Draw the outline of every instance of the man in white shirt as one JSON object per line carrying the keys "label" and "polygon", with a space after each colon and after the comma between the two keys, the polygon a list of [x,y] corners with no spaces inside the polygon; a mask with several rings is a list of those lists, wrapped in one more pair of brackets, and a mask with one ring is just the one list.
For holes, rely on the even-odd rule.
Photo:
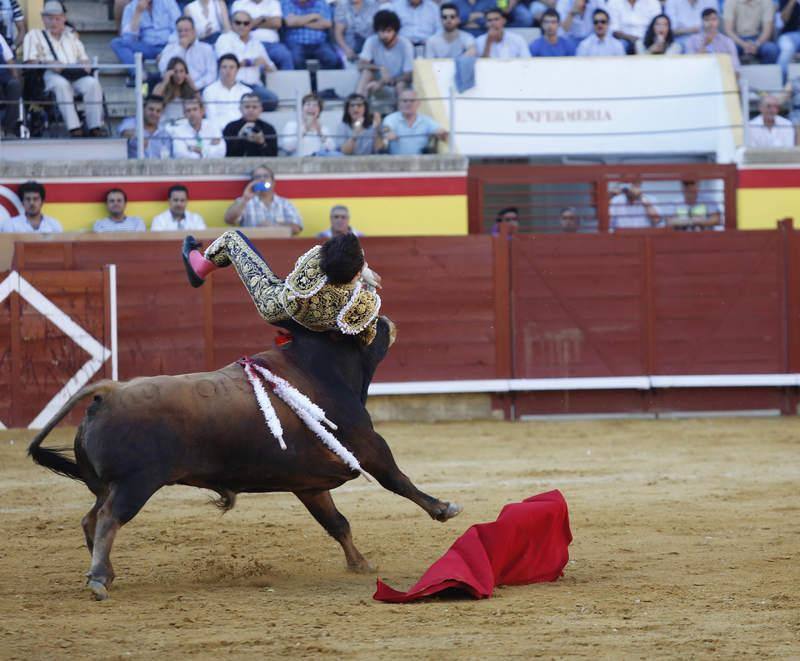
{"label": "man in white shirt", "polygon": [[253,37],[263,44],[270,58],[280,70],[293,70],[294,66],[291,54],[286,45],[280,42],[278,30],[283,26],[283,14],[280,0],[236,0],[231,7],[231,15],[238,11],[246,11],[253,20]]}
{"label": "man in white shirt", "polygon": [[476,56],[475,38],[471,34],[458,29],[460,25],[460,17],[457,5],[447,2],[440,7],[442,30],[429,38],[425,44],[425,58],[454,58],[463,55]]}
{"label": "man in white shirt", "polygon": [[190,75],[198,90],[202,90],[216,80],[217,74],[217,59],[212,46],[197,39],[193,18],[183,16],[176,21],[177,41],[168,43],[159,57],[158,64],[161,75],[165,74],[169,61],[174,57],[180,57],[186,64]]}
{"label": "man in white shirt", "polygon": [[768,149],[775,148],[791,148],[795,146],[795,130],[791,121],[779,115],[780,103],[776,96],[768,95],[761,100],[759,108],[762,113],[748,122],[747,147]]}
{"label": "man in white shirt", "polygon": [[644,194],[641,189],[641,182],[634,181],[627,184],[623,184],[620,192],[611,199],[609,211],[610,215],[610,227],[611,231],[618,229],[641,229],[655,227],[661,222],[661,212],[650,197]]}
{"label": "man in white shirt", "polygon": [[206,224],[200,215],[187,210],[188,200],[188,189],[182,185],[173,185],[168,192],[169,209],[154,217],[151,226],[151,231],[176,231],[206,229]]}
{"label": "man in white shirt", "polygon": [[51,63],[56,62],[77,66],[66,66],[62,69],[47,69],[44,73],[45,89],[54,93],[61,114],[71,136],[80,137],[84,134],[74,103],[74,93],[82,94],[84,100],[86,125],[90,135],[97,137],[105,136],[103,109],[103,92],[99,82],[91,73],[90,61],[83,44],[74,30],[66,30],[66,17],[60,0],[49,0],[43,5],[42,16],[45,29],[32,29],[26,34],[23,44],[23,59],[25,64]]}
{"label": "man in white shirt", "polygon": [[609,15],[604,9],[596,9],[592,14],[593,20],[594,33],[582,41],[578,46],[576,50],[576,56],[582,57],[593,56],[624,56],[626,53],[625,46],[619,40],[608,34],[610,20]]}
{"label": "man in white shirt", "polygon": [[237,57],[239,64],[236,80],[248,86],[261,99],[264,111],[271,111],[277,108],[279,100],[276,94],[268,90],[262,83],[262,72],[270,72],[276,69],[275,65],[269,57],[262,43],[252,36],[253,19],[247,12],[239,10],[232,15],[231,22],[233,31],[224,33],[218,38],[215,44],[215,51],[218,57],[230,53]]}
{"label": "man in white shirt", "polygon": [[104,232],[142,232],[146,231],[146,226],[143,220],[137,216],[127,216],[125,213],[127,202],[127,195],[121,188],[112,188],[106,192],[106,205],[108,213],[107,217],[97,220],[93,225],[92,231],[97,233]]}
{"label": "man in white shirt", "polygon": [[477,52],[480,57],[505,59],[510,58],[531,58],[528,48],[528,45],[522,37],[514,33],[504,31],[506,20],[502,11],[496,8],[485,11],[487,33],[478,37],[476,41]]}
{"label": "man in white shirt", "polygon": [[168,129],[172,142],[172,152],[173,158],[199,159],[204,158],[223,158],[226,153],[226,144],[222,135],[222,129],[214,122],[205,118],[205,109],[201,98],[184,100],[184,114],[185,118]]}
{"label": "man in white shirt", "polygon": [[643,38],[653,18],[662,13],[661,3],[657,0],[608,0],[606,7],[609,14],[614,37],[623,41],[629,55],[634,53],[636,41]]}
{"label": "man in white shirt", "polygon": [[707,8],[718,9],[718,0],[666,0],[665,11],[670,20],[675,39],[683,45],[692,35],[699,34],[703,27],[702,12]]}
{"label": "man in white shirt", "polygon": [[0,223],[0,232],[7,233],[25,232],[32,233],[61,233],[63,230],[59,222],[53,218],[45,215],[41,212],[45,197],[45,189],[43,185],[35,181],[28,181],[19,186],[18,195],[22,201],[24,213],[17,216],[8,218]]}
{"label": "man in white shirt", "polygon": [[229,53],[221,56],[218,62],[219,79],[204,89],[202,96],[206,109],[206,118],[210,121],[215,123],[221,131],[227,124],[240,118],[239,106],[243,95],[252,92],[249,87],[237,81],[237,75],[239,68],[239,62],[235,55]]}

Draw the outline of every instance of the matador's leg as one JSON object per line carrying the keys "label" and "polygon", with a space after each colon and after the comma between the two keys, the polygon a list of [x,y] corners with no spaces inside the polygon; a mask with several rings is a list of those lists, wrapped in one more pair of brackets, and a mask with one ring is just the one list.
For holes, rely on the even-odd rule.
{"label": "matador's leg", "polygon": [[270,323],[285,320],[288,316],[280,302],[280,295],[284,286],[284,282],[272,272],[267,262],[242,232],[237,230],[226,232],[214,241],[202,255],[196,248],[200,245],[191,236],[185,239],[183,253],[190,281],[196,287],[201,285],[206,277],[216,269],[233,265],[262,317]]}

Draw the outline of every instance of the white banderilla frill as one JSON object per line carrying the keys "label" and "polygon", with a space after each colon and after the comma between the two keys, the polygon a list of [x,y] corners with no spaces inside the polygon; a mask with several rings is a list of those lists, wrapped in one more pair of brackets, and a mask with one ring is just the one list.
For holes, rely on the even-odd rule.
{"label": "white banderilla frill", "polygon": [[274,393],[283,400],[318,438],[352,470],[360,473],[370,482],[372,477],[360,465],[356,457],[346,448],[324,427],[323,423],[335,431],[338,427],[327,418],[324,410],[284,379],[274,374],[264,367],[246,359],[241,362],[254,391],[259,406],[263,413],[268,427],[277,440],[282,450],[286,449],[282,426],[271,402],[263,382],[266,381],[272,384]]}

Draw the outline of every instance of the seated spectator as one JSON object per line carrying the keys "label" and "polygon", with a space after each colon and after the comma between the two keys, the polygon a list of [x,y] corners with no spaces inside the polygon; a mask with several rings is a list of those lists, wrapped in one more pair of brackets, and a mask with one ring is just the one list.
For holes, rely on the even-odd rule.
{"label": "seated spectator", "polygon": [[708,229],[722,229],[720,207],[714,200],[711,194],[699,192],[698,182],[694,180],[683,180],[682,185],[682,194],[683,200],[667,208],[664,215],[666,225],[675,229],[694,231]]}
{"label": "seated spectator", "polygon": [[[171,138],[165,129],[160,127],[160,121],[165,106],[163,97],[151,95],[144,101],[143,114],[144,144],[144,158],[153,159],[168,159],[171,155]],[[127,117],[117,127],[118,134],[128,140],[128,158],[137,158],[136,117]]]}
{"label": "seated spectator", "polygon": [[342,154],[349,155],[367,155],[380,153],[385,147],[381,127],[381,115],[377,112],[371,114],[368,102],[364,96],[357,94],[350,94],[345,101],[343,118],[337,130],[335,137],[337,147]]}
{"label": "seated spectator", "polygon": [[674,39],[669,17],[664,14],[660,14],[653,19],[645,34],[644,39],[636,41],[636,54],[661,55],[666,54],[673,55],[682,53],[682,48]]}
{"label": "seated spectator", "polygon": [[623,43],[608,33],[609,29],[609,15],[604,9],[595,9],[592,15],[594,33],[582,41],[578,46],[576,50],[576,55],[581,57],[590,56],[624,56],[626,53],[625,47]]}
{"label": "seated spectator", "polygon": [[532,27],[534,22],[549,5],[555,5],[555,0],[535,0],[532,2],[529,0],[502,0],[502,2],[497,2],[499,8],[502,3],[506,5],[504,9],[508,24],[512,27]]}
{"label": "seated spectator", "polygon": [[566,207],[560,211],[559,223],[561,231],[565,233],[577,233],[580,228],[580,218],[575,207]]}
{"label": "seated spectator", "polygon": [[428,147],[432,138],[447,141],[448,133],[431,118],[417,112],[420,103],[414,90],[407,89],[399,94],[399,111],[392,113],[385,117],[383,124],[384,128],[384,140],[389,144],[389,153],[396,155],[414,155],[423,153]]}
{"label": "seated spectator", "polygon": [[556,8],[562,19],[561,26],[565,35],[573,40],[573,43],[577,44],[584,39],[592,34],[593,30],[592,15],[592,0],[558,0]]}
{"label": "seated spectator", "polygon": [[260,98],[253,92],[248,92],[242,96],[240,103],[241,117],[225,126],[223,133],[227,146],[226,157],[273,157],[278,155],[277,135],[274,127],[259,118],[262,111]]}
{"label": "seated spectator", "polygon": [[661,222],[661,212],[650,197],[642,193],[640,181],[632,181],[631,183],[622,185],[619,193],[613,196],[610,202],[610,227],[611,231],[618,229],[637,229],[655,227]]}
{"label": "seated spectator", "polygon": [[285,126],[279,139],[279,146],[289,156],[321,156],[334,155],[335,142],[321,122],[320,115],[323,108],[323,101],[315,94],[311,93],[304,96],[302,100],[302,125],[299,130],[298,137],[298,126],[296,120],[290,120]]}
{"label": "seated spectator", "polygon": [[532,57],[562,57],[575,55],[575,46],[569,38],[559,36],[560,24],[560,17],[556,10],[548,8],[542,15],[541,24],[543,35],[530,44],[529,50]]}
{"label": "seated spectator", "polygon": [[795,127],[797,144],[800,144],[800,76],[796,76],[786,83],[782,97],[780,102],[789,104],[790,110],[788,118]]}
{"label": "seated spectator", "polygon": [[282,14],[283,16],[280,0],[235,0],[231,8],[231,15],[239,11],[246,11],[252,20],[252,36],[263,44],[271,61],[281,70],[290,70],[294,69],[292,57],[286,45],[280,42],[279,31],[283,25]]}
{"label": "seated spectator", "polygon": [[[0,68],[0,111],[3,115],[2,131],[0,135],[4,137],[19,137],[19,129],[22,119],[19,106],[19,101],[22,94],[22,85],[15,69]],[[14,55],[4,37],[0,34],[0,65],[15,64]]]}
{"label": "seated spectator", "polygon": [[476,37],[484,32],[486,28],[485,13],[489,10],[495,8],[496,4],[495,0],[454,0],[453,3],[457,8],[459,13],[461,28]]}
{"label": "seated spectator", "polygon": [[229,53],[219,57],[219,78],[202,92],[202,96],[206,110],[206,118],[217,125],[221,130],[230,123],[240,118],[240,103],[243,95],[252,92],[250,88],[236,81],[239,68],[239,62],[235,55]]}
{"label": "seated spectator", "polygon": [[511,206],[500,209],[497,213],[494,226],[492,227],[491,234],[495,236],[499,235],[501,231],[501,226],[506,225],[509,229],[509,233],[516,233],[519,228],[519,212],[518,208],[514,206]]}
{"label": "seated spectator", "polygon": [[185,119],[177,122],[170,126],[168,131],[172,141],[172,158],[183,159],[220,158],[225,156],[226,145],[220,128],[216,123],[208,119],[204,118],[205,110],[202,100],[198,97],[184,101],[184,111]]}
{"label": "seated spectator", "polygon": [[736,45],[739,56],[745,55],[749,58],[757,58],[761,63],[768,64],[777,62],[779,52],[777,44],[771,40],[773,34],[775,14],[775,7],[772,0],[725,0],[723,14],[725,33],[733,40]]}
{"label": "seated spectator", "polygon": [[730,55],[734,70],[738,73],[740,69],[740,63],[735,43],[728,37],[719,32],[719,17],[717,11],[711,7],[702,11],[703,31],[689,38],[684,49],[687,54],[700,53],[721,53]]}
{"label": "seated spectator", "polygon": [[480,57],[501,58],[530,58],[527,42],[520,36],[505,30],[506,19],[503,13],[496,7],[485,11],[485,19],[487,27],[487,32],[477,38],[476,43],[477,52]]}
{"label": "seated spectator", "polygon": [[61,224],[56,219],[42,214],[42,207],[46,197],[45,187],[41,183],[34,181],[27,181],[19,186],[17,193],[22,202],[24,210],[23,214],[8,218],[0,222],[0,232],[7,233],[59,233],[63,231]]}
{"label": "seated spectator", "polygon": [[159,69],[162,76],[164,76],[173,58],[180,57],[185,63],[191,78],[197,90],[201,91],[217,79],[217,60],[212,46],[197,39],[194,22],[191,18],[184,16],[176,20],[177,41],[171,42],[165,47],[159,58]]}
{"label": "seated spectator", "polygon": [[663,12],[660,0],[608,0],[606,8],[610,17],[610,24],[613,31],[612,36],[622,41],[628,54],[634,54],[636,41],[643,38],[648,27],[654,18]]}
{"label": "seated spectator", "polygon": [[66,30],[66,17],[60,0],[46,0],[41,15],[46,29],[32,29],[25,36],[23,47],[23,59],[26,64],[36,64],[57,62],[69,65],[60,70],[48,69],[43,72],[45,89],[54,93],[59,110],[71,136],[78,137],[85,135],[74,102],[74,93],[81,94],[84,102],[86,126],[91,136],[100,137],[107,135],[104,127],[103,100],[103,91],[99,82],[91,73],[90,61],[83,44],[74,30]]}
{"label": "seated spectator", "polygon": [[782,25],[781,33],[778,39],[779,54],[778,60],[783,76],[783,80],[786,81],[788,77],[788,67],[795,55],[800,49],[800,4],[795,0],[780,0],[779,6],[780,10],[779,14]]}
{"label": "seated spectator", "polygon": [[359,56],[358,66],[362,73],[355,92],[364,96],[378,91],[386,87],[394,87],[398,94],[411,83],[413,68],[414,51],[413,46],[409,40],[399,35],[400,23],[396,14],[388,10],[381,10],[375,14],[373,24],[375,34],[367,39]]}
{"label": "seated spectator", "polygon": [[475,38],[467,32],[459,30],[460,18],[456,5],[450,2],[445,2],[440,9],[442,30],[428,39],[425,45],[425,58],[455,58],[462,55],[475,56],[477,52],[475,44]]}
{"label": "seated spectator", "polygon": [[[164,48],[175,31],[175,22],[180,16],[180,11],[175,0],[130,0],[123,12],[120,32],[120,36],[111,40],[111,47],[121,63],[130,65],[134,64],[135,53],[141,53],[145,60],[155,60]],[[132,86],[134,77],[132,69],[128,77],[128,84]]]}
{"label": "seated spectator", "polygon": [[185,16],[192,18],[196,27],[200,40],[209,44],[214,45],[221,34],[225,32],[230,32],[231,28],[228,12],[228,8],[224,0],[194,0],[185,6],[183,12]]}
{"label": "seated spectator", "polygon": [[664,13],[669,17],[675,40],[684,48],[689,37],[699,33],[702,29],[702,12],[707,8],[718,9],[718,0],[666,0]]}
{"label": "seated spectator", "polygon": [[168,192],[168,209],[153,218],[150,229],[154,232],[159,231],[174,231],[206,229],[205,221],[201,216],[188,210],[188,189],[183,185],[173,185]]}
{"label": "seated spectator", "polygon": [[391,9],[398,17],[400,21],[400,36],[405,37],[414,45],[424,45],[425,41],[436,33],[440,27],[439,5],[432,0],[394,0],[391,5]]}
{"label": "seated spectator", "polygon": [[364,235],[350,225],[350,215],[348,207],[343,205],[334,205],[330,211],[330,227],[318,233],[315,238],[328,239],[350,233],[353,233],[360,237]]}
{"label": "seated spectator", "polygon": [[165,106],[161,118],[161,125],[169,124],[184,117],[183,106],[184,101],[197,97],[200,93],[191,76],[185,62],[177,56],[170,59],[167,65],[167,69],[162,80],[153,88],[153,94],[164,99]]}
{"label": "seated spectator", "polygon": [[282,10],[284,15],[285,33],[284,40],[291,54],[295,69],[306,69],[306,59],[318,59],[321,69],[341,69],[343,65],[337,53],[328,39],[328,32],[332,26],[332,12],[326,0],[282,0]]}
{"label": "seated spectator", "polygon": [[748,122],[747,141],[747,147],[754,148],[768,149],[775,148],[790,148],[795,146],[795,131],[791,122],[778,114],[780,109],[780,102],[776,96],[769,95],[762,98],[759,107],[761,114]]}
{"label": "seated spectator", "polygon": [[147,229],[145,223],[140,217],[134,216],[127,216],[125,213],[127,202],[127,195],[121,188],[112,188],[106,192],[105,200],[108,216],[94,222],[92,231],[97,233],[104,232],[143,232]]}
{"label": "seated spectator", "polygon": [[[250,182],[245,186],[242,196],[236,199],[224,214],[224,219],[227,224],[245,227],[262,227],[289,226],[293,235],[299,234],[303,228],[303,221],[295,206],[287,199],[275,194],[275,179],[274,174],[268,166],[259,166],[253,170]],[[259,190],[254,190],[255,185],[259,185]]]}
{"label": "seated spectator", "polygon": [[337,0],[334,17],[334,34],[336,43],[346,60],[350,62],[356,62],[367,38],[373,35],[373,19],[378,10],[378,2],[374,0]]}
{"label": "seated spectator", "polygon": [[215,50],[218,57],[230,53],[237,57],[240,64],[236,78],[240,82],[248,86],[261,98],[264,111],[271,111],[276,109],[279,101],[277,95],[266,88],[262,83],[262,72],[275,71],[275,66],[269,57],[262,43],[252,36],[251,32],[253,20],[247,12],[241,10],[234,12],[232,18],[233,32],[226,32],[220,36],[215,45]]}

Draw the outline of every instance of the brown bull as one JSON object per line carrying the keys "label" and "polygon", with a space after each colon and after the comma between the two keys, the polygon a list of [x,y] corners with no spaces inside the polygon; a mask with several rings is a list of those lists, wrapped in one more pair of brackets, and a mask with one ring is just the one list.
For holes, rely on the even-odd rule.
{"label": "brown bull", "polygon": [[[29,453],[36,462],[56,472],[84,482],[97,499],[81,522],[92,560],[87,583],[98,600],[106,598],[114,576],[109,554],[118,529],[133,518],[155,492],[165,485],[184,484],[217,491],[220,507],[232,509],[237,492],[293,492],[322,526],[343,547],[348,569],[363,572],[371,567],[353,543],[349,523],[336,508],[329,491],[358,476],[322,443],[279,398],[269,396],[283,426],[287,449],[283,451],[269,430],[241,366],[232,364],[217,371],[176,376],[145,377],[122,383],[104,382],[84,388],[70,399],[29,445]],[[399,469],[385,440],[375,431],[364,403],[373,373],[394,339],[394,325],[386,318],[379,319],[377,338],[366,348],[355,338],[333,333],[315,333],[291,323],[292,342],[257,355],[256,361],[284,378],[322,408],[337,426],[336,437],[382,486],[418,504],[433,518],[442,522],[460,513],[461,507],[423,494]],[[90,396],[94,398],[77,430],[74,445],[74,461],[60,451],[41,447],[42,440],[79,401]]]}

